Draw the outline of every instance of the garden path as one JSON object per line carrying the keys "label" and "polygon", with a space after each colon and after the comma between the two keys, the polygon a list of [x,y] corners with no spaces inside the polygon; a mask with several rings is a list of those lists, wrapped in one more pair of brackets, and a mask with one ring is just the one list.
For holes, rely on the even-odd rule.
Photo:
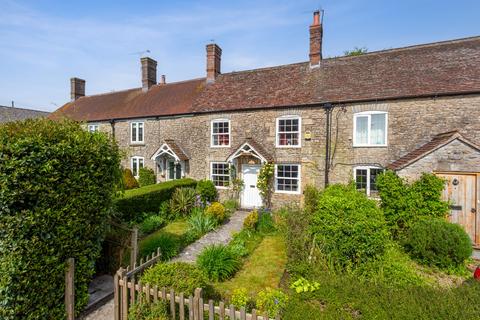
{"label": "garden path", "polygon": [[[228,221],[219,228],[205,235],[195,242],[186,247],[178,256],[171,260],[172,261],[194,262],[201,251],[207,246],[214,244],[227,244],[232,238],[233,233],[240,231],[243,227],[243,221],[249,212],[245,211],[236,211],[229,219]],[[96,310],[84,317],[85,320],[113,320],[114,318],[113,312],[114,307],[113,298]]]}

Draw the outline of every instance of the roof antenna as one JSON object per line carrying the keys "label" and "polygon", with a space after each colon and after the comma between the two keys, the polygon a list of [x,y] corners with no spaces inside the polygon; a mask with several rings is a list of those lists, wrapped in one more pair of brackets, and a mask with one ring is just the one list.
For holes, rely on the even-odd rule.
{"label": "roof antenna", "polygon": [[14,108],[15,106],[14,105],[14,101],[12,99],[11,103],[11,107]]}
{"label": "roof antenna", "polygon": [[148,49],[147,50],[136,52],[130,53],[130,55],[138,55],[140,57],[144,57],[146,53],[147,54],[148,52],[148,54],[152,52]]}

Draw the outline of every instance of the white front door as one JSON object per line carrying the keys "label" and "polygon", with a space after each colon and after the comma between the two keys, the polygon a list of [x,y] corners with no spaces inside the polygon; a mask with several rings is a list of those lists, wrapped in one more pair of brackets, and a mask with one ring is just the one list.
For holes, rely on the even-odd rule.
{"label": "white front door", "polygon": [[244,186],[241,197],[241,204],[242,208],[254,208],[262,206],[262,201],[259,190],[257,187],[257,182],[258,174],[260,170],[260,165],[243,165],[242,168],[243,178],[244,182]]}

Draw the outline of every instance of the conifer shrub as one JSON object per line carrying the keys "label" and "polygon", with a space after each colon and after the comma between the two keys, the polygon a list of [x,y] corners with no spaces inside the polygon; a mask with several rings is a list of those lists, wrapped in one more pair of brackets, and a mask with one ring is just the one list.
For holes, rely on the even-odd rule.
{"label": "conifer shrub", "polygon": [[103,133],[89,133],[77,123],[68,121],[54,121],[46,119],[37,119],[4,124],[0,126],[0,293],[0,319],[65,319],[64,299],[66,262],[68,258],[75,258],[75,308],[77,316],[88,302],[88,285],[95,270],[95,262],[100,253],[102,243],[112,211],[113,200],[121,183],[122,175],[119,149],[115,141]]}
{"label": "conifer shrub", "polygon": [[124,169],[123,170],[123,178],[124,188],[127,190],[134,189],[139,187],[139,183],[138,182],[133,175],[132,171],[130,169],[126,168]]}

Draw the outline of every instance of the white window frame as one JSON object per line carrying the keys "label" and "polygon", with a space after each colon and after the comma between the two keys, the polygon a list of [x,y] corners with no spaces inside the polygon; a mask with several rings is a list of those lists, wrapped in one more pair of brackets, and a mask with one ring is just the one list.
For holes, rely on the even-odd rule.
{"label": "white window frame", "polygon": [[[386,147],[388,144],[388,112],[384,111],[366,111],[364,112],[359,112],[354,114],[353,121],[353,147]],[[385,144],[371,144],[370,139],[371,141],[371,116],[377,114],[385,114]],[[368,117],[367,128],[367,144],[360,144],[356,142],[357,140],[356,128],[357,126],[357,117]]]}
{"label": "white window frame", "polygon": [[95,123],[90,123],[92,124],[88,124],[88,132],[92,133],[94,132],[98,132],[99,130],[99,124]]}
{"label": "white window frame", "polygon": [[[231,165],[229,162],[219,161],[213,161],[211,162],[210,163],[210,180],[215,184],[213,177],[213,165],[216,164],[226,164],[228,167],[228,173],[227,175],[223,174],[219,176],[228,176],[229,186],[231,182],[230,169],[231,169]],[[214,186],[218,189],[228,189],[231,187],[220,186]]]}
{"label": "white window frame", "polygon": [[[134,121],[130,122],[130,140],[132,144],[143,144],[145,140],[145,122],[143,121]],[[140,123],[142,126],[142,140],[139,140],[139,127]],[[133,140],[133,138],[132,134],[134,125],[136,125],[136,131],[135,140]]]}
{"label": "white window frame", "polygon": [[[275,132],[276,138],[275,137],[276,142],[276,148],[300,148],[301,146],[302,134],[302,119],[300,116],[296,115],[285,115],[287,116],[283,116],[276,118],[276,134]],[[279,144],[280,140],[279,137],[280,133],[279,130],[279,126],[280,120],[298,120],[298,144],[296,145],[281,145]],[[296,133],[294,132],[288,132],[291,133]]]}
{"label": "white window frame", "polygon": [[385,169],[379,166],[355,166],[353,169],[353,179],[355,183],[355,189],[356,187],[356,183],[357,173],[356,175],[357,170],[367,170],[366,185],[366,194],[369,198],[371,195],[371,189],[370,183],[371,169],[379,169],[384,171],[385,173]]}
{"label": "white window frame", "polygon": [[[132,158],[131,156],[130,167],[131,171],[135,178],[137,178],[139,177],[140,163],[140,159],[142,163],[142,168],[146,167],[145,166],[145,162],[144,157],[137,156],[133,156]],[[137,160],[137,175],[135,175],[134,170],[134,159]]]}
{"label": "white window frame", "polygon": [[[301,194],[301,183],[302,171],[301,164],[291,163],[278,163],[280,164],[275,164],[274,177],[274,185],[275,191],[276,193],[293,194]],[[277,181],[278,177],[278,166],[280,165],[286,165],[297,166],[298,168],[298,175],[297,180],[298,190],[296,191],[292,191],[278,190],[278,185]],[[294,178],[285,177],[281,177],[281,179],[287,179],[294,180]]]}
{"label": "white window frame", "polygon": [[[210,146],[213,148],[229,148],[231,145],[231,137],[232,139],[231,130],[231,121],[228,119],[215,119],[211,121],[210,129],[211,127],[210,133],[211,141]],[[229,144],[227,145],[214,145],[214,135],[215,135],[221,135],[217,133],[215,134],[214,131],[214,123],[226,123],[224,122],[228,123],[228,130]]]}

